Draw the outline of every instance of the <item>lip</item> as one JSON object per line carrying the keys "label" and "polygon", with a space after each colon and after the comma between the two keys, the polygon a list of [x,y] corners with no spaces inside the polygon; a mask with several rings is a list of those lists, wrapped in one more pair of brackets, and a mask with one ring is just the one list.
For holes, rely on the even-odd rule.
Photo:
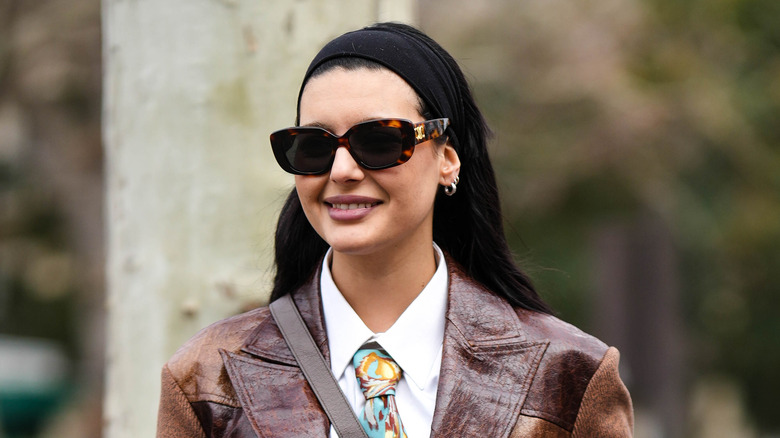
{"label": "lip", "polygon": [[374,198],[354,195],[342,195],[338,196],[326,197],[323,201],[327,206],[329,215],[332,219],[341,221],[346,220],[356,220],[364,217],[371,213],[376,207],[382,203],[380,200]]}

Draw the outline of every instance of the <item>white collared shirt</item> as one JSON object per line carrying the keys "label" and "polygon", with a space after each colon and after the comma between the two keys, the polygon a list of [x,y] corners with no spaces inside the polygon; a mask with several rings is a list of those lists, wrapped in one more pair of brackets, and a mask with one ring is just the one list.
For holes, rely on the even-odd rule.
{"label": "white collared shirt", "polygon": [[[404,371],[396,389],[396,401],[400,417],[409,438],[430,437],[441,363],[447,301],[447,270],[442,251],[434,242],[437,259],[437,269],[425,288],[386,332],[375,334],[367,327],[345,299],[333,281],[329,265],[331,254],[330,248],[324,259],[320,278],[323,310],[330,354],[331,369],[356,414],[361,415],[366,400],[356,379],[352,358],[357,349],[370,339],[379,343]],[[330,438],[339,437],[331,425]]]}

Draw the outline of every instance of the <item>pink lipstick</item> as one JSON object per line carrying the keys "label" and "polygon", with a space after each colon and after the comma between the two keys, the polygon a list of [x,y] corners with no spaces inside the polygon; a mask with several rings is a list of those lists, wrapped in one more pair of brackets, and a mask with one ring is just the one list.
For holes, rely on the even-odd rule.
{"label": "pink lipstick", "polygon": [[328,211],[331,219],[338,220],[355,220],[360,219],[366,216],[377,206],[382,202],[373,198],[351,195],[343,195],[341,196],[332,196],[325,199],[324,201],[328,207]]}

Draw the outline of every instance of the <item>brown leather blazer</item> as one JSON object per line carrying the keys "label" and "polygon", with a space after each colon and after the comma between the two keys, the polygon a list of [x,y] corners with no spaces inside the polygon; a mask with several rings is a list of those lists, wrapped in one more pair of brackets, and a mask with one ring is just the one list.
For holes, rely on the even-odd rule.
{"label": "brown leather blazer", "polygon": [[[506,301],[467,278],[455,264],[449,263],[449,296],[441,371],[431,437],[627,437],[632,435],[633,416],[631,399],[618,374],[619,352],[555,317],[513,307]],[[329,422],[286,345],[266,306],[216,323],[204,329],[179,349],[163,369],[157,437],[328,437]],[[328,360],[329,354],[320,301],[318,276],[294,294],[294,300],[315,340]]]}

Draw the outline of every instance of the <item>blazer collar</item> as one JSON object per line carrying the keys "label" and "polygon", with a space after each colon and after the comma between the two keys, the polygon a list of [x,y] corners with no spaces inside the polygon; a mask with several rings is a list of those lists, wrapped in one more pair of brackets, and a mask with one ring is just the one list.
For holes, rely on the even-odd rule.
{"label": "blazer collar", "polygon": [[[221,351],[227,373],[246,416],[258,436],[320,438],[329,434],[330,423],[296,362],[269,311],[241,348],[241,353]],[[320,303],[319,282],[319,270],[311,281],[292,294],[293,298],[314,340],[328,362],[329,354]]]}
{"label": "blazer collar", "polygon": [[448,267],[450,274],[447,320],[445,328],[443,356],[431,437],[468,436],[508,437],[516,421],[548,342],[530,342],[525,336],[517,314],[508,302],[467,277],[456,263],[448,258]]}
{"label": "blazer collar", "polygon": [[[441,370],[431,437],[468,436],[508,437],[516,421],[547,343],[527,341],[515,310],[504,300],[467,277],[459,266],[448,257],[449,284],[448,305]],[[274,430],[273,417],[262,413],[263,404],[270,403],[277,408],[279,394],[290,394],[291,385],[305,393],[297,398],[299,406],[287,402],[285,408],[294,410],[287,418],[300,423],[294,432],[302,436],[322,436],[323,420],[327,431],[327,419],[318,404],[272,318],[268,316],[254,330],[241,350],[254,358],[223,352],[223,358],[231,380],[250,420],[257,430]],[[293,298],[312,336],[328,361],[329,355],[320,299],[318,270],[309,282],[293,294]],[[262,385],[256,380],[271,368],[279,368],[278,363],[294,367],[295,379],[263,379]]]}
{"label": "blazer collar", "polygon": [[[329,354],[324,319],[322,311],[319,286],[320,269],[318,269],[310,281],[293,293],[293,299],[307,327],[326,360],[329,361]],[[290,365],[298,366],[294,358],[282,336],[273,318],[269,316],[259,324],[257,328],[248,338],[241,350],[247,353],[263,358]]]}

